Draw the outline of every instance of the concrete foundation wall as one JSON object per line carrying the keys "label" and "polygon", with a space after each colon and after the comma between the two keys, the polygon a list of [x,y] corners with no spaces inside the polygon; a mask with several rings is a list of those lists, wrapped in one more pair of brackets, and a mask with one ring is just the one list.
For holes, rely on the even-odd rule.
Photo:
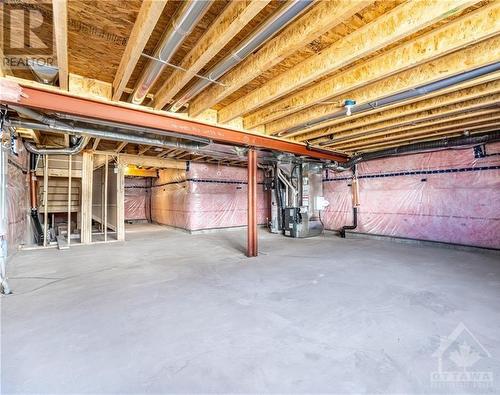
{"label": "concrete foundation wall", "polygon": [[[500,143],[486,145],[486,157],[476,159],[472,148],[458,149],[389,158],[361,163],[358,167],[360,202],[357,232],[444,242],[491,248],[500,248]],[[330,205],[322,214],[326,228],[336,230],[347,224],[352,224],[351,172],[337,173],[329,170],[323,180],[324,194]]]}

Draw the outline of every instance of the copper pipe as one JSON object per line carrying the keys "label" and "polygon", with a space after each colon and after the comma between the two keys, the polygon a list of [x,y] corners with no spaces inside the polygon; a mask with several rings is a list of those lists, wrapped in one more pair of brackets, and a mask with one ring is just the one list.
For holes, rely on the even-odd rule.
{"label": "copper pipe", "polygon": [[247,257],[256,257],[258,254],[257,220],[257,152],[252,148],[248,150],[248,202],[247,213],[248,217],[247,240]]}

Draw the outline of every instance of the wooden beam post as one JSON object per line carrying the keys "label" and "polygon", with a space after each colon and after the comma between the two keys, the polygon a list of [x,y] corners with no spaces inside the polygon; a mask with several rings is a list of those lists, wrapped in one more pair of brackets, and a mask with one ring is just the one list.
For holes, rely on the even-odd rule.
{"label": "wooden beam post", "polygon": [[105,157],[104,176],[104,197],[103,201],[104,209],[103,223],[104,227],[104,240],[106,243],[107,239],[108,217],[108,173],[109,169],[108,164],[108,156],[106,153]]}
{"label": "wooden beam post", "polygon": [[247,163],[248,175],[247,216],[248,220],[247,231],[247,257],[256,257],[258,253],[257,217],[257,152],[251,147],[248,152],[248,165]]}
{"label": "wooden beam post", "polygon": [[90,244],[92,241],[92,199],[93,177],[93,154],[90,152],[83,152],[82,173],[82,178],[81,182],[82,186],[81,211],[81,244]]}
{"label": "wooden beam post", "polygon": [[118,160],[117,175],[117,189],[117,200],[116,207],[117,211],[116,226],[116,233],[118,241],[125,241],[125,211],[124,200],[125,196],[124,191],[124,169],[125,165]]}
{"label": "wooden beam post", "polygon": [[49,180],[48,176],[49,172],[49,159],[48,155],[44,155],[44,184],[43,193],[44,215],[44,231],[43,246],[45,247],[47,246],[48,224],[48,186]]}
{"label": "wooden beam post", "polygon": [[68,75],[69,71],[68,66],[68,32],[67,21],[68,19],[67,0],[53,0],[53,20],[55,41],[56,45],[57,61],[59,72],[59,85],[61,89],[68,90]]}

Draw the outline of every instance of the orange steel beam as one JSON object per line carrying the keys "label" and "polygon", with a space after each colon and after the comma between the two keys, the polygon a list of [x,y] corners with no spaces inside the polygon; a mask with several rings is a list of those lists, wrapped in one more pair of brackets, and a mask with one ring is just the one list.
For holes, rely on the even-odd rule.
{"label": "orange steel beam", "polygon": [[248,161],[247,165],[248,173],[248,196],[247,215],[248,219],[247,234],[247,257],[256,257],[258,254],[257,220],[257,152],[251,147],[248,152]]}
{"label": "orange steel beam", "polygon": [[[23,86],[22,90],[25,95],[18,103],[12,102],[10,103],[39,109],[70,114],[97,119],[146,127],[167,131],[171,131],[193,136],[204,137],[218,142],[286,152],[301,156],[307,156],[312,158],[332,160],[342,162],[347,161],[347,156],[324,150],[315,150],[308,147],[304,144],[246,132],[229,129],[218,126],[205,124],[191,120],[177,118],[164,113],[148,111],[121,105],[72,96],[56,91],[49,91],[32,87]],[[5,99],[2,103],[9,104]]]}

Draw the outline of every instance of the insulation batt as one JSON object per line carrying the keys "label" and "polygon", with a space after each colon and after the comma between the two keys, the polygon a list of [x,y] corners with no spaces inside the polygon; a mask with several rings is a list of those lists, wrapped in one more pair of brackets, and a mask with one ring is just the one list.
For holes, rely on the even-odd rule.
{"label": "insulation batt", "polygon": [[[358,169],[360,196],[360,205],[358,213],[358,228],[354,231],[372,234],[451,243],[490,248],[500,249],[500,143],[486,144],[486,158],[475,158],[473,148],[447,150],[374,160],[360,163]],[[323,181],[325,198],[331,203],[323,213],[323,220],[327,229],[338,230],[344,225],[352,223],[352,205],[350,183],[351,172],[336,173],[328,170]]]}
{"label": "insulation batt", "polygon": [[124,198],[125,216],[125,220],[145,220],[149,219],[149,198],[152,190],[149,187],[149,180],[145,178],[129,177],[125,177],[125,194]]}
{"label": "insulation batt", "polygon": [[[192,231],[198,230],[242,226],[247,225],[247,170],[243,168],[212,164],[191,163],[188,171],[169,169],[159,171],[159,178],[155,180],[152,190],[152,220],[158,223],[172,226]],[[265,224],[269,215],[269,204],[261,184],[258,188],[258,223]],[[263,183],[263,174],[259,170],[258,177],[258,182]]]}
{"label": "insulation batt", "polygon": [[9,154],[8,158],[7,189],[7,231],[8,254],[9,256],[16,252],[19,245],[26,242],[26,233],[28,226],[29,200],[29,188],[28,179],[29,175],[25,173],[28,166],[28,155],[19,138],[17,144],[18,155],[16,156]]}

